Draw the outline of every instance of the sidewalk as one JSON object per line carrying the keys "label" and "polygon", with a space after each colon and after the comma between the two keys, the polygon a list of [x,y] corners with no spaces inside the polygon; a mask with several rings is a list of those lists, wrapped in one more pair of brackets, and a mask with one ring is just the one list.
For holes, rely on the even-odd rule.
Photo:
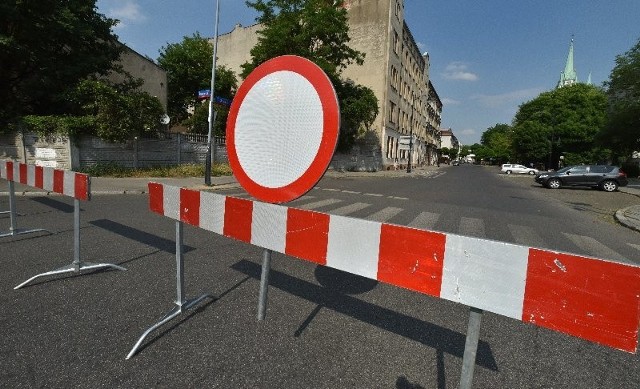
{"label": "sidewalk", "polygon": [[[629,207],[618,210],[615,214],[615,219],[621,224],[633,230],[640,231],[640,205],[634,205]],[[629,186],[620,188],[618,189],[622,192],[632,194],[639,197],[639,204],[640,204],[640,179],[629,179]]]}
{"label": "sidewalk", "polygon": [[[91,191],[92,195],[108,194],[143,194],[148,192],[147,186],[149,182],[156,182],[169,185],[199,190],[241,187],[234,176],[216,176],[211,178],[211,186],[205,185],[203,177],[186,177],[180,178],[158,177],[128,178],[96,177],[91,177]],[[399,177],[417,174],[425,174],[425,172],[436,171],[444,167],[429,166],[413,168],[411,173],[407,173],[406,169],[374,172],[343,172],[332,170],[328,170],[324,175],[330,177]],[[16,183],[15,186],[16,195],[20,196],[41,195],[48,192],[44,190]],[[8,187],[0,187],[0,196],[8,195]]]}
{"label": "sidewalk", "polygon": [[[219,176],[211,178],[211,186],[205,185],[203,177],[168,178],[125,178],[91,177],[91,191],[92,195],[111,194],[143,194],[148,192],[147,186],[148,182],[155,182],[198,190],[229,188],[240,187],[234,176]],[[639,197],[639,204],[618,210],[615,214],[616,219],[620,224],[640,232],[640,179],[630,179],[629,186],[619,188],[620,192],[632,194]],[[422,175],[449,167],[444,165],[440,167],[430,166],[413,168],[411,173],[407,173],[406,169],[372,172],[342,172],[329,169],[324,175],[330,177],[404,177],[412,175]],[[26,196],[43,194],[47,191],[15,183],[16,195]],[[7,186],[0,188],[0,196],[8,195]]]}

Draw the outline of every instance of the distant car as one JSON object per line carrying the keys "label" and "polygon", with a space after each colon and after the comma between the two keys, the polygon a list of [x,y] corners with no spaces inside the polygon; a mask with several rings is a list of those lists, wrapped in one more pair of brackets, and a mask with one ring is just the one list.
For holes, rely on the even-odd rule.
{"label": "distant car", "polygon": [[455,166],[459,166],[460,164],[461,163],[457,160],[456,160],[452,162],[452,165]]}
{"label": "distant car", "polygon": [[501,167],[501,172],[505,173],[506,174],[524,174],[535,175],[539,173],[540,172],[536,169],[524,166],[525,165],[515,164],[503,164]]}
{"label": "distant car", "polygon": [[597,188],[609,192],[616,191],[619,187],[628,185],[626,173],[618,167],[607,165],[581,165],[577,166],[569,166],[553,172],[543,172],[535,177],[536,182],[550,189],[557,189],[563,186],[584,186]]}

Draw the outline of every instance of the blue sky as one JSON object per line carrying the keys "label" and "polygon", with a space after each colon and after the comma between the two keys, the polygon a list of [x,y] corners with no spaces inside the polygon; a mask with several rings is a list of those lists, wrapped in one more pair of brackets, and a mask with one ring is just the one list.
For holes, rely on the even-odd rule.
{"label": "blue sky", "polygon": [[[479,142],[482,132],[497,123],[510,123],[519,105],[534,98],[540,93],[554,88],[564,67],[570,40],[574,36],[575,66],[580,81],[586,81],[590,72],[594,85],[600,85],[607,80],[614,65],[615,57],[628,51],[640,38],[640,0],[490,0],[482,1],[460,0],[405,0],[406,20],[421,51],[429,51],[431,62],[431,79],[443,103],[442,127],[452,128],[463,145]],[[122,21],[114,31],[125,44],[144,55],[156,60],[162,47],[170,43],[179,43],[184,36],[190,36],[197,31],[204,37],[213,37],[216,0],[97,0],[98,12]],[[256,13],[241,0],[220,0],[219,33],[230,32],[235,24],[249,25],[254,23]]]}

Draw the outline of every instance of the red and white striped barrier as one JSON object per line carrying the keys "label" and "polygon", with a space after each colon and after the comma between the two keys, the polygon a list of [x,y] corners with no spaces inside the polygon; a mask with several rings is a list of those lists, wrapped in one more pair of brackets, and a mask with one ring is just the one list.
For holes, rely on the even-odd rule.
{"label": "red and white striped barrier", "polygon": [[90,200],[90,179],[88,175],[71,171],[33,165],[11,161],[2,161],[0,164],[0,178],[10,181],[19,183],[44,190],[61,194],[81,200]]}
{"label": "red and white striped barrier", "polygon": [[150,209],[154,212],[191,225],[267,249],[376,280],[527,322],[631,353],[636,353],[640,315],[640,267],[576,255],[481,239],[327,214],[153,183],[149,183]]}
{"label": "red and white striped barrier", "polygon": [[51,192],[59,193],[73,198],[74,204],[74,215],[73,219],[74,229],[73,237],[74,255],[72,263],[54,270],[36,275],[18,285],[13,289],[18,289],[41,277],[71,272],[108,268],[120,270],[126,270],[125,268],[109,263],[95,263],[85,262],[80,259],[80,200],[90,200],[91,195],[90,188],[90,177],[85,174],[64,170],[27,164],[11,161],[0,161],[0,178],[4,179],[9,181],[10,224],[10,231],[0,235],[0,237],[6,237],[42,231],[47,231],[43,229],[17,229],[17,220],[14,182],[19,183]]}

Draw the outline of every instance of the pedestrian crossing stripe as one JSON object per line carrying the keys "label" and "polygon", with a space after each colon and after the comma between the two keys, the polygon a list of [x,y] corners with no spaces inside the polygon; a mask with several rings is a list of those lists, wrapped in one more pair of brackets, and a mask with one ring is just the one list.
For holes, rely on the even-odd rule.
{"label": "pedestrian crossing stripe", "polygon": [[[346,216],[362,211],[374,205],[372,204],[359,202],[343,205],[343,200],[333,198],[318,200],[315,196],[306,195],[290,203],[305,210],[322,210],[331,214]],[[591,237],[581,235],[562,233],[576,248],[590,255],[597,257],[603,257],[625,262],[630,262],[628,258]],[[537,247],[545,247],[545,241],[536,230],[529,226],[507,224],[507,229],[514,242],[521,245]],[[461,217],[457,231],[461,235],[482,238],[486,238],[485,223],[482,219],[466,217]],[[434,230],[440,218],[440,214],[424,211],[405,224],[409,227],[430,230]],[[390,222],[405,210],[401,207],[386,207],[368,215],[364,215],[362,219],[379,222]],[[626,244],[631,247],[640,250],[640,245],[635,245],[631,243]],[[237,197],[236,193],[231,197]],[[238,195],[247,194],[243,192]]]}

